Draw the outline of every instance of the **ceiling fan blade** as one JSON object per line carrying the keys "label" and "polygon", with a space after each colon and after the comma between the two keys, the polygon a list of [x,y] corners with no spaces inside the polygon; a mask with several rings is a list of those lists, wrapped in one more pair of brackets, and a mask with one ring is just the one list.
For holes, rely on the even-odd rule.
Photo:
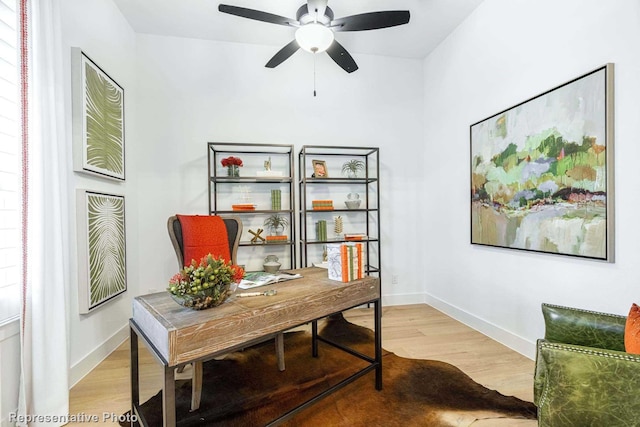
{"label": "ceiling fan blade", "polygon": [[221,12],[237,16],[255,20],[275,24],[289,26],[296,26],[300,23],[294,19],[252,9],[228,5],[220,4],[218,9]]}
{"label": "ceiling fan blade", "polygon": [[358,68],[356,63],[352,57],[346,50],[346,49],[335,40],[333,42],[327,50],[328,55],[342,68],[349,73],[355,72]]}
{"label": "ceiling fan blade", "polygon": [[317,10],[317,19],[320,20],[325,15],[325,11],[327,6],[328,0],[307,0],[307,4],[308,12],[315,20],[316,16],[316,8]]}
{"label": "ceiling fan blade", "polygon": [[335,31],[359,31],[386,28],[401,25],[408,23],[410,19],[410,11],[379,11],[349,16],[337,19],[331,22],[331,28]]}
{"label": "ceiling fan blade", "polygon": [[270,68],[274,68],[283,62],[295,53],[299,48],[299,46],[296,40],[292,41],[285,46],[273,56],[265,66],[265,67]]}

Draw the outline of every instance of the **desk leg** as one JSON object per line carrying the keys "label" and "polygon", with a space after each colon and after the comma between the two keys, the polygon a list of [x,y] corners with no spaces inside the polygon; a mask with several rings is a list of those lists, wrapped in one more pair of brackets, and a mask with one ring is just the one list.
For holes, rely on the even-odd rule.
{"label": "desk leg", "polygon": [[163,404],[163,427],[175,427],[176,423],[175,391],[175,376],[174,367],[164,366]]}
{"label": "desk leg", "polygon": [[317,320],[313,320],[315,321],[312,321],[312,356],[314,357],[318,357],[318,333]]}
{"label": "desk leg", "polygon": [[381,316],[381,300],[379,299],[374,302],[374,317],[375,315],[374,323],[375,333],[374,331],[375,343],[375,359],[377,363],[375,374],[376,378],[375,381],[375,385],[377,390],[382,390],[382,341],[381,337],[382,333]]}
{"label": "desk leg", "polygon": [[138,337],[133,328],[130,328],[130,363],[131,385],[132,394],[131,417],[131,426],[133,427],[138,425],[137,418],[138,420],[136,409],[139,405],[139,365],[138,342]]}

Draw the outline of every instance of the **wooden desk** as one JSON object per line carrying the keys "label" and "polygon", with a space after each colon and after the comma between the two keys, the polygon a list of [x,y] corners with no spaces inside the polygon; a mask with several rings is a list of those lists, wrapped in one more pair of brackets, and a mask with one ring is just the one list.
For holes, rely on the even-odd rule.
{"label": "wooden desk", "polygon": [[[326,269],[316,268],[297,269],[302,278],[258,288],[262,291],[277,289],[277,295],[265,297],[236,298],[217,307],[201,311],[197,311],[178,305],[167,292],[138,296],[133,301],[133,316],[130,320],[131,340],[132,414],[136,414],[141,424],[146,425],[139,408],[138,337],[142,340],[150,351],[164,367],[163,402],[163,426],[176,426],[175,404],[175,367],[180,364],[208,359],[270,339],[279,333],[312,321],[312,355],[317,358],[317,342],[322,341],[342,349],[370,363],[362,370],[278,418],[270,424],[277,424],[291,417],[296,413],[374,369],[376,389],[382,390],[381,310],[380,301],[380,283],[378,278],[370,277],[347,283],[328,280]],[[366,303],[374,304],[375,357],[371,358],[334,343],[318,335],[317,320]]]}

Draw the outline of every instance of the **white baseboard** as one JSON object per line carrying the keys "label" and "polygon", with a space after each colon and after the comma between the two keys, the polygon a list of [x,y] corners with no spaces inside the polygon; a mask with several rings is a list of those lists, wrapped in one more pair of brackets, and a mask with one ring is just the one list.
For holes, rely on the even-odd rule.
{"label": "white baseboard", "polygon": [[448,303],[428,294],[425,294],[425,303],[433,307],[460,322],[474,329],[500,343],[532,360],[535,360],[536,348],[536,343],[529,341],[502,328]]}
{"label": "white baseboard", "polygon": [[129,327],[128,323],[119,330],[80,361],[75,364],[71,367],[69,377],[70,387],[72,387],[85,376],[89,373],[105,359],[110,354],[117,348],[127,339],[129,338]]}
{"label": "white baseboard", "polygon": [[416,294],[387,295],[382,295],[382,306],[390,306],[405,305],[426,303],[425,294],[421,293]]}

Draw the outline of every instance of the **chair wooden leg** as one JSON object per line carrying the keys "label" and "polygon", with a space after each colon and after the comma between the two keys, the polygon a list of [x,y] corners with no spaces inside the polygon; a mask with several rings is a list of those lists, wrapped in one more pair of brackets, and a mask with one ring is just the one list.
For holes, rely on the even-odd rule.
{"label": "chair wooden leg", "polygon": [[197,362],[194,362],[192,368],[193,372],[192,379],[192,390],[191,411],[195,411],[199,408],[201,401],[202,388],[203,368],[203,364],[202,360]]}
{"label": "chair wooden leg", "polygon": [[284,333],[280,333],[276,335],[275,342],[276,348],[276,352],[278,367],[279,371],[285,371],[284,346]]}
{"label": "chair wooden leg", "polygon": [[[199,409],[201,401],[203,372],[203,361],[199,361],[192,364],[192,389],[191,412]],[[275,341],[277,361],[279,371],[285,371],[284,346],[284,333],[276,334]]]}

